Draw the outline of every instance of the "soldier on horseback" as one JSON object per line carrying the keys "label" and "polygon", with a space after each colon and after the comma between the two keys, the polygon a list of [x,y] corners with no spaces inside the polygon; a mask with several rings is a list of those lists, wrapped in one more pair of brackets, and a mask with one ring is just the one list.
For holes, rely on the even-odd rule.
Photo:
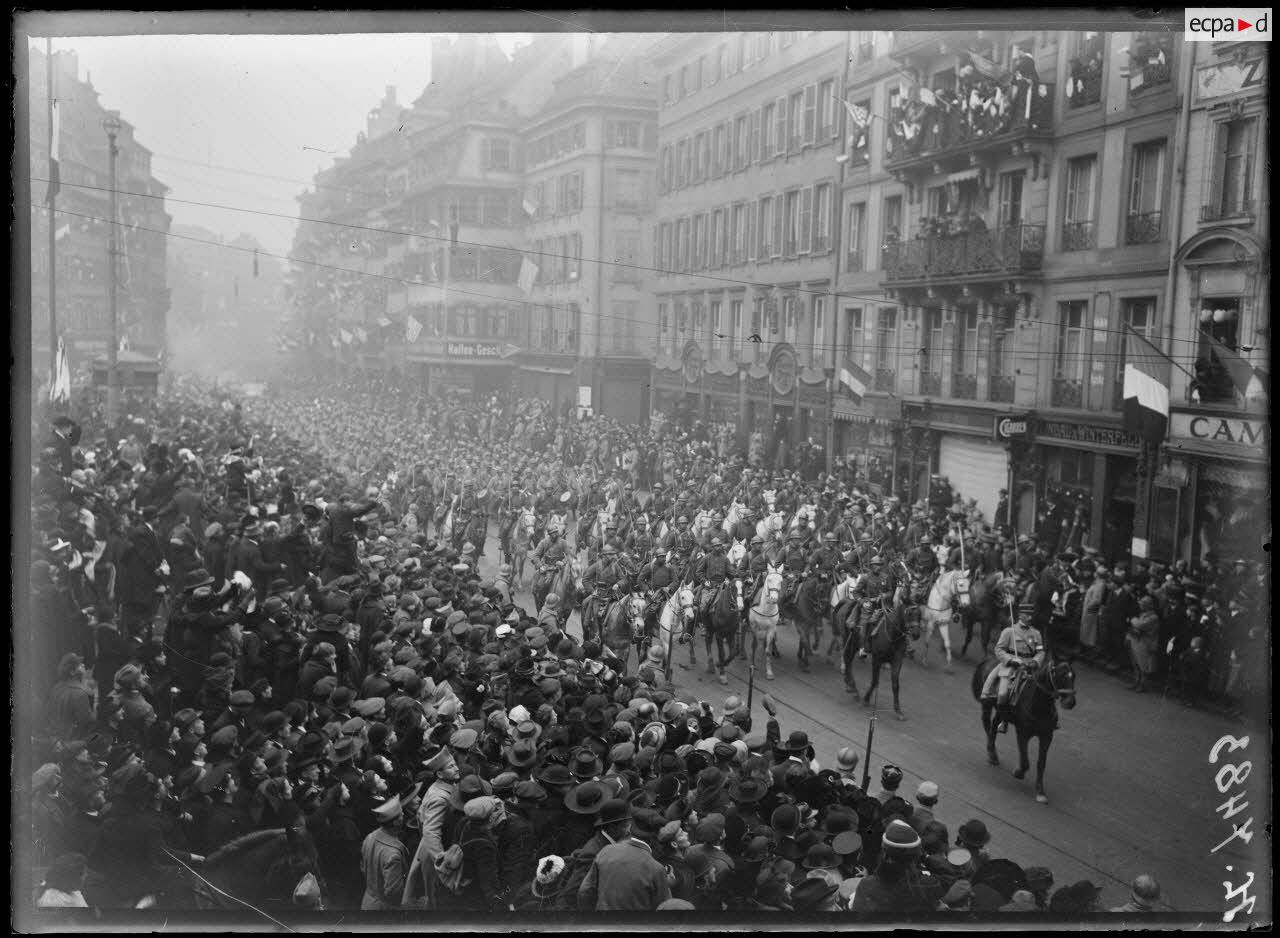
{"label": "soldier on horseback", "polygon": [[656,547],[656,539],[649,528],[647,518],[643,515],[637,515],[626,538],[625,547],[626,553],[638,564],[646,564]]}
{"label": "soldier on horseback", "polygon": [[1039,631],[1031,625],[1031,618],[1035,611],[1034,604],[1024,603],[1019,606],[1016,624],[1003,630],[996,644],[995,652],[999,665],[990,672],[983,687],[981,698],[985,700],[995,698],[997,709],[997,732],[1007,732],[1008,724],[1012,719],[1010,704],[1015,681],[1020,688],[1024,676],[1043,665],[1045,658],[1045,646]]}
{"label": "soldier on horseback", "polygon": [[913,575],[926,582],[931,582],[938,571],[939,564],[937,555],[933,548],[933,538],[926,533],[919,540],[918,546],[913,550],[907,559],[908,566],[912,569]]}
{"label": "soldier on horseback", "polygon": [[704,621],[708,618],[711,607],[733,571],[725,554],[725,547],[722,537],[716,536],[711,539],[708,550],[695,564],[693,570],[693,580],[703,582],[699,598],[699,612]]}
{"label": "soldier on horseback", "polygon": [[834,533],[829,532],[823,536],[823,543],[812,555],[808,569],[809,575],[822,571],[834,576],[835,568],[843,561],[843,556],[837,545],[837,539]]}

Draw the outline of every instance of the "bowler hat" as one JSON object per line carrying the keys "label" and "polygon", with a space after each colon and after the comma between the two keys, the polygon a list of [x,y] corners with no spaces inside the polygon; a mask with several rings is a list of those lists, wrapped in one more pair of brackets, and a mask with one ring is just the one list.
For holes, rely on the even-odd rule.
{"label": "bowler hat", "polygon": [[575,814],[592,815],[599,814],[607,800],[608,791],[604,786],[597,782],[588,781],[578,785],[571,789],[565,796],[564,802],[566,807]]}

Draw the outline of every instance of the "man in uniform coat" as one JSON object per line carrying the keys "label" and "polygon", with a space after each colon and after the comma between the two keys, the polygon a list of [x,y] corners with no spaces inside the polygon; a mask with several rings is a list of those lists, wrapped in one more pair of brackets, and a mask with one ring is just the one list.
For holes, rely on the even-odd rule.
{"label": "man in uniform coat", "polygon": [[380,826],[365,837],[361,850],[361,869],[365,877],[365,888],[361,903],[361,911],[382,911],[398,909],[401,904],[409,862],[408,852],[399,835],[403,825],[403,810],[400,797],[394,796],[373,810]]}

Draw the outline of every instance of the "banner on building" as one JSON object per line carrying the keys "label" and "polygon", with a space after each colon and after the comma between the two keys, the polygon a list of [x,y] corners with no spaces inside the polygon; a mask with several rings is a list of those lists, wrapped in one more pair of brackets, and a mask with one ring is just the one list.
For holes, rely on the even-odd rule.
{"label": "banner on building", "polygon": [[422,323],[415,318],[412,314],[408,314],[406,322],[406,341],[411,344],[416,342],[423,328]]}
{"label": "banner on building", "polygon": [[530,293],[536,281],[538,275],[539,269],[536,264],[532,263],[527,256],[522,258],[522,262],[518,280],[518,285],[522,292],[526,294]]}
{"label": "banner on building", "polygon": [[866,392],[871,376],[867,371],[851,359],[846,357],[839,373],[840,382],[860,405]]}

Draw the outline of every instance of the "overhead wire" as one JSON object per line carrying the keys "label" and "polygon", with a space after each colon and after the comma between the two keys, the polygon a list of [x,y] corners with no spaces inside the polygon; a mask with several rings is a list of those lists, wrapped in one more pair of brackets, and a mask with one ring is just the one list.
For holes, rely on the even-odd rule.
{"label": "overhead wire", "polygon": [[[137,225],[130,227],[134,230],[160,234],[168,237],[286,261],[312,267],[405,285],[432,286],[436,284],[355,269],[274,253],[264,249],[199,238],[189,235]],[[568,305],[512,298],[465,289],[449,283],[448,293],[488,299],[512,306],[529,306],[574,313],[583,311]],[[743,350],[752,345],[775,345],[788,340],[774,337],[784,333],[783,329],[767,329],[769,339],[762,330],[731,339],[725,334],[715,333],[711,335]],[[908,353],[913,355],[942,354],[928,346],[913,342],[859,347],[859,351],[890,354],[895,357]],[[1096,353],[1083,349],[1078,353],[1055,354],[1051,357],[1058,363],[1088,362],[1098,360],[1126,361],[1127,356],[1119,353]],[[851,352],[846,344],[836,343],[802,343],[802,350],[811,349],[815,352]],[[56,213],[110,224],[109,219],[57,207]],[[601,312],[595,317],[602,321],[635,322],[630,318]],[[581,337],[614,338],[611,333],[574,329]],[[1194,362],[1195,358],[1188,356],[1168,356],[1174,361]],[[1115,332],[1126,336],[1125,330],[1094,329],[1100,332]],[[833,295],[820,291],[803,291],[823,296]],[[469,336],[465,337],[455,335],[451,338],[482,338]],[[655,342],[658,351],[663,351],[662,345]],[[779,319],[784,315],[780,309],[776,315]],[[1197,344],[1199,340],[1181,340]],[[1080,379],[1068,378],[1064,380],[1083,380],[1083,374]],[[684,329],[680,335],[693,330]],[[114,223],[123,226],[123,221]],[[1088,330],[1082,327],[1081,334]],[[1019,321],[1015,316],[1011,321]]]}
{"label": "overhead wire", "polygon": [[[116,189],[117,194],[125,194],[230,211],[325,225],[369,233],[393,235],[440,242],[458,247],[477,248],[559,259],[562,255],[553,252],[514,248],[509,245],[451,239],[446,235],[437,235],[298,216],[290,216],[264,210],[174,198],[153,194]],[[704,273],[667,270],[663,268],[585,257],[572,258],[579,262],[659,274],[674,277],[690,277],[785,294],[804,294],[820,297],[830,297],[836,300],[849,299],[875,303],[888,302],[883,295],[860,294],[844,291],[811,289],[797,285],[784,287]],[[312,261],[287,255],[270,254],[279,259],[403,284],[418,284],[418,281]],[[570,311],[570,307],[530,300],[519,300],[457,288],[450,283],[449,292],[491,299],[506,303],[526,303]],[[1091,326],[1085,332],[1127,335],[1126,328],[1110,328]],[[922,308],[943,312],[962,313],[970,312],[959,307],[937,304]],[[113,191],[108,187],[94,186],[87,184],[63,183],[62,185],[104,192]],[[1043,325],[1043,321],[1033,316],[1013,316],[1011,321]],[[1175,342],[1199,347],[1200,340],[1173,338]],[[842,346],[838,343],[820,345],[815,343],[814,348],[833,349],[839,350]],[[1079,356],[1086,359],[1105,358],[1106,354],[1097,355],[1085,353]],[[626,321],[627,317],[611,317],[600,311],[600,319],[618,319]],[[32,181],[47,183],[49,180],[32,175]],[[1125,356],[1115,355],[1110,357],[1121,358]]]}

